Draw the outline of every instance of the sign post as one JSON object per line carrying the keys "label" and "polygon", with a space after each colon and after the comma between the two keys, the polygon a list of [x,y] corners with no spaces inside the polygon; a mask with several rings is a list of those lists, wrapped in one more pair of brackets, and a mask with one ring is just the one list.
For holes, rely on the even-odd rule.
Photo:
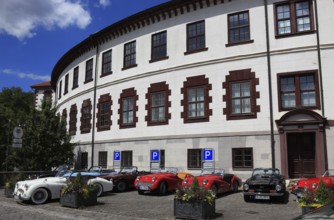
{"label": "sign post", "polygon": [[160,150],[151,150],[150,153],[150,170],[152,171],[156,171],[160,170],[160,158],[161,160]]}
{"label": "sign post", "polygon": [[121,168],[121,152],[117,150],[115,152],[114,150],[113,159],[113,167],[116,168]]}
{"label": "sign post", "polygon": [[14,148],[22,148],[22,144],[23,130],[21,127],[15,127],[13,131],[13,135],[12,146]]}
{"label": "sign post", "polygon": [[214,160],[215,158],[214,149],[203,149],[202,152],[202,169],[212,169],[213,172],[215,169],[215,164]]}

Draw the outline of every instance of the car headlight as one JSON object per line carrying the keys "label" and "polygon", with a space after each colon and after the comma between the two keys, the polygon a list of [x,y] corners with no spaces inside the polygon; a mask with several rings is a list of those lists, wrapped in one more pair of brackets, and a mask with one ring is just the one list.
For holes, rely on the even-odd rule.
{"label": "car headlight", "polygon": [[137,176],[136,180],[140,180],[140,176]]}
{"label": "car headlight", "polygon": [[312,183],[312,188],[315,189],[316,189],[317,185],[316,183]]}
{"label": "car headlight", "polygon": [[188,179],[186,177],[183,181],[183,183],[187,184],[188,183]]}
{"label": "car headlight", "polygon": [[244,190],[247,191],[249,190],[249,185],[248,184],[244,184],[243,187]]}
{"label": "car headlight", "polygon": [[205,178],[202,182],[203,185],[206,185],[208,182],[207,178],[206,180]]}
{"label": "car headlight", "polygon": [[29,185],[28,184],[24,184],[23,187],[25,190],[26,192],[29,188]]}
{"label": "car headlight", "polygon": [[275,191],[279,191],[278,192],[282,190],[282,186],[280,185],[276,185],[275,189],[277,190]]}
{"label": "car headlight", "polygon": [[153,177],[152,180],[152,182],[155,182],[156,181],[156,177]]}

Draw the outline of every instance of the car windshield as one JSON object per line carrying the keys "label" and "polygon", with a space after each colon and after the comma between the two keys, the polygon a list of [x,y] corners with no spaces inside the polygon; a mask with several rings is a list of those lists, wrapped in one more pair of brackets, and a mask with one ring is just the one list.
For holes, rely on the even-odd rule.
{"label": "car windshield", "polygon": [[137,171],[137,167],[133,166],[135,167],[122,167],[119,173],[135,173]]}
{"label": "car windshield", "polygon": [[90,167],[88,171],[91,172],[101,172],[102,171],[102,167],[100,166],[94,166]]}
{"label": "car windshield", "polygon": [[170,173],[177,174],[179,171],[179,169],[175,167],[166,167],[165,169],[165,173]]}
{"label": "car windshield", "polygon": [[202,175],[214,175],[212,174],[217,175],[225,176],[224,175],[225,171],[224,169],[220,169],[214,168],[216,169],[211,169],[207,168],[209,169],[202,169],[201,174]]}
{"label": "car windshield", "polygon": [[328,176],[334,176],[334,170],[327,170],[324,174],[323,176],[325,177]]}
{"label": "car windshield", "polygon": [[265,168],[257,168],[259,169],[255,169],[253,172],[252,176],[261,175],[279,175],[280,173],[278,169],[269,168],[263,169]]}
{"label": "car windshield", "polygon": [[57,177],[61,177],[62,176],[68,172],[68,167],[69,169],[68,165],[63,165],[59,166],[56,170],[58,171],[55,176]]}

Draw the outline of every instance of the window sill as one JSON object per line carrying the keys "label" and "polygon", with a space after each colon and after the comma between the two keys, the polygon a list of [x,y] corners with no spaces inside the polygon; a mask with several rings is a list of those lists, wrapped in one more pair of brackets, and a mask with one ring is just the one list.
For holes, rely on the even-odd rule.
{"label": "window sill", "polygon": [[254,43],[254,40],[248,40],[246,41],[242,41],[231,43],[225,44],[226,47],[236,46],[246,44]]}
{"label": "window sill", "polygon": [[166,57],[156,58],[158,59],[153,59],[149,60],[149,64],[150,63],[156,62],[169,59],[169,56],[164,56]]}
{"label": "window sill", "polygon": [[168,125],[168,121],[162,121],[160,122],[149,122],[148,121],[147,126],[155,126]]}
{"label": "window sill", "polygon": [[121,129],[133,128],[136,127],[136,124],[123,124],[118,127]]}
{"label": "window sill", "polygon": [[252,119],[257,118],[257,117],[256,113],[252,113],[248,114],[243,114],[233,115],[229,115],[227,116],[227,120],[239,120],[248,119]]}
{"label": "window sill", "polygon": [[93,81],[93,79],[91,79],[84,82],[84,84],[85,84],[89,83]]}
{"label": "window sill", "polygon": [[72,88],[73,91],[75,89],[79,87],[77,86],[73,87]]}
{"label": "window sill", "polygon": [[105,131],[110,130],[110,126],[105,126],[107,127],[97,127],[97,132]]}
{"label": "window sill", "polygon": [[105,73],[100,75],[100,78],[107,76],[112,74],[112,70],[111,72]]}
{"label": "window sill", "polygon": [[122,71],[125,70],[136,67],[139,65],[135,64],[130,66],[124,67],[121,69]]}
{"label": "window sill", "polygon": [[301,36],[302,35],[314,34],[315,32],[315,30],[311,30],[311,31],[300,32],[285,34],[280,35],[276,33],[276,34],[275,38],[277,39],[289,37]]}
{"label": "window sill", "polygon": [[196,118],[186,118],[184,119],[184,123],[192,123],[205,122],[209,122],[209,117],[200,117]]}
{"label": "window sill", "polygon": [[208,50],[207,46],[206,48],[203,48],[190,51],[184,52],[184,55],[187,55],[196,53],[201,52],[208,51]]}

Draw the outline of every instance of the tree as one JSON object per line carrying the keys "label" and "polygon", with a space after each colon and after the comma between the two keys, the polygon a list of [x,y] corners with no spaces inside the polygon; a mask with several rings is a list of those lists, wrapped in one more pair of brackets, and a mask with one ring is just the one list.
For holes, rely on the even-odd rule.
{"label": "tree", "polygon": [[[66,131],[66,124],[57,112],[56,108],[53,108],[50,99],[45,99],[42,103],[39,110],[34,110],[33,99],[34,95],[30,92],[24,92],[19,88],[5,88],[0,94],[0,119],[1,125],[7,124],[1,127],[0,138],[0,148],[1,152],[5,152],[8,145],[9,155],[7,159],[8,165],[5,163],[6,153],[1,153],[1,162],[0,166],[3,171],[7,165],[9,171],[16,167],[22,170],[49,170],[52,168],[64,163],[71,164],[73,163],[74,154],[73,151],[75,144],[70,142],[71,137]],[[12,136],[12,132],[14,127],[20,125],[23,129],[22,148],[18,149],[11,148]]]}

